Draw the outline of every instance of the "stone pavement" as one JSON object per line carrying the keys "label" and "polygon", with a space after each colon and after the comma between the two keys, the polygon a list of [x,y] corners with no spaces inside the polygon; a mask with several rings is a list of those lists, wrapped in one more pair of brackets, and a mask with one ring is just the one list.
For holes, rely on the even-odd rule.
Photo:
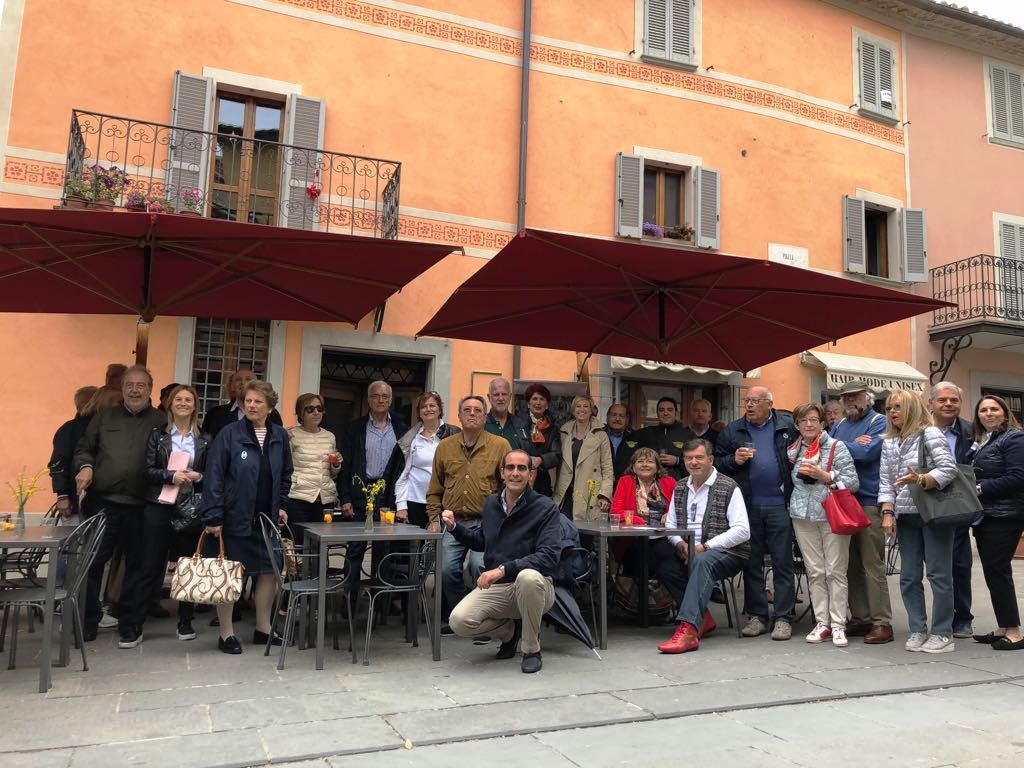
{"label": "stone pavement", "polygon": [[[465,640],[445,639],[441,663],[431,662],[428,643],[414,649],[402,642],[397,625],[375,630],[372,665],[352,665],[346,653],[329,651],[325,671],[313,669],[313,651],[290,650],[285,671],[248,643],[242,656],[230,657],[216,651],[216,630],[197,620],[198,640],[177,642],[172,619],[148,622],[145,641],[132,651],[119,651],[112,629],[87,646],[91,671],[82,673],[77,655],[68,669],[54,668],[54,687],[46,696],[35,693],[39,639],[21,628],[17,670],[0,672],[4,727],[0,728],[0,765],[9,768],[87,768],[91,766],[254,766],[280,763],[295,768],[481,765],[500,761],[504,766],[676,766],[698,755],[701,764],[815,766],[835,760],[920,766],[1024,765],[1024,653],[1001,653],[962,639],[953,653],[934,656],[903,651],[906,627],[895,576],[890,580],[898,642],[868,647],[855,638],[846,650],[805,644],[806,619],[791,642],[773,642],[767,637],[739,640],[725,628],[723,607],[713,609],[722,624],[697,652],[675,657],[660,656],[654,647],[671,633],[671,627],[639,628],[620,623],[611,629],[610,648],[598,657],[577,642],[547,630],[543,639],[545,668],[538,675],[521,675],[517,661],[494,661],[495,644],[479,647]],[[985,632],[993,625],[988,595],[975,565],[975,628]],[[1018,588],[1024,596],[1024,565],[1018,564]],[[251,637],[252,625],[242,623],[242,641]]]}

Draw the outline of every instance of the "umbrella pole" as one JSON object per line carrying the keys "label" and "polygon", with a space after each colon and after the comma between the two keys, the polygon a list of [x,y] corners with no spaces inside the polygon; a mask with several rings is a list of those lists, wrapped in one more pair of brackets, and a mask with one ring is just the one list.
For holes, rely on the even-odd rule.
{"label": "umbrella pole", "polygon": [[144,321],[140,318],[137,323],[136,344],[135,348],[136,364],[143,365],[147,364],[150,323]]}

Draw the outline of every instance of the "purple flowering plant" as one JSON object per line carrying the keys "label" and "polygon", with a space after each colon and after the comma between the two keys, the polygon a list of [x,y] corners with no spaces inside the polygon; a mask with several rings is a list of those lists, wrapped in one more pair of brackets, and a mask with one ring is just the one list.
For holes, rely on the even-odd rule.
{"label": "purple flowering plant", "polygon": [[658,238],[664,237],[664,232],[661,227],[654,223],[649,222],[645,222],[642,227],[642,233],[645,235],[652,236]]}

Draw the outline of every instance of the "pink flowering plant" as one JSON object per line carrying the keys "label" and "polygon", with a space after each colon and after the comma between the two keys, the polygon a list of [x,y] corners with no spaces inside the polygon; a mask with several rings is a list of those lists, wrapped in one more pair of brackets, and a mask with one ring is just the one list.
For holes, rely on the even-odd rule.
{"label": "pink flowering plant", "polygon": [[200,211],[203,201],[203,193],[197,188],[186,188],[179,191],[179,198],[183,206],[190,211]]}
{"label": "pink flowering plant", "polygon": [[132,190],[127,194],[125,202],[125,207],[129,209],[139,211],[162,212],[173,211],[173,205],[166,199],[158,195],[152,194],[145,194],[140,190]]}
{"label": "pink flowering plant", "polygon": [[127,187],[132,184],[128,176],[123,170],[116,167],[107,168],[97,164],[83,168],[81,172],[67,180],[65,184],[65,196],[75,197],[91,201],[116,201]]}

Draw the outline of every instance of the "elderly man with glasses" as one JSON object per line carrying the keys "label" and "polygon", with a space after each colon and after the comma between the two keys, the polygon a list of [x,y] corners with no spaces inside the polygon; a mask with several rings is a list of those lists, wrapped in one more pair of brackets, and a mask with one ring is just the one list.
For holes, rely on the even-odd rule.
{"label": "elderly man with glasses", "polygon": [[787,506],[793,489],[787,447],[799,436],[790,417],[774,411],[772,392],[765,386],[756,386],[749,389],[743,401],[745,415],[727,425],[720,435],[715,450],[715,466],[718,471],[733,478],[741,490],[749,514],[751,555],[745,568],[744,583],[745,611],[750,619],[741,632],[744,637],[754,637],[769,631],[769,611],[764,574],[764,554],[770,554],[774,589],[774,622],[771,639],[783,641],[791,639],[795,597],[793,550],[793,535]]}

